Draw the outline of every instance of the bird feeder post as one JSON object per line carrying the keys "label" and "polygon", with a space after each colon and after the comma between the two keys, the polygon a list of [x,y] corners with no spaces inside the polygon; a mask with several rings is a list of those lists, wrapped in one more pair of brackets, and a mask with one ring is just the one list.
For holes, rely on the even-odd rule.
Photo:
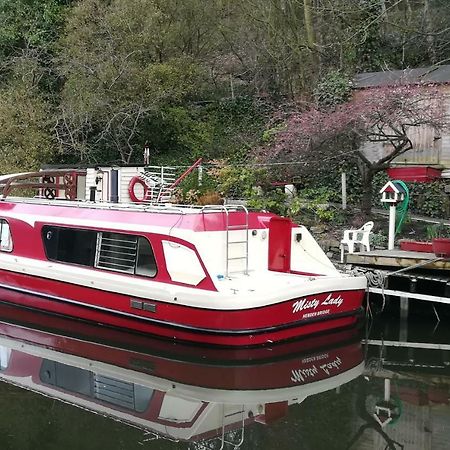
{"label": "bird feeder post", "polygon": [[394,181],[390,181],[380,190],[380,194],[382,194],[381,202],[389,205],[389,226],[388,245],[388,249],[390,250],[394,249],[395,233],[396,223],[396,210],[397,204],[405,199],[405,191],[402,185]]}
{"label": "bird feeder post", "polygon": [[389,223],[388,244],[388,249],[390,250],[394,249],[395,230],[396,220],[396,204],[391,204],[389,208]]}

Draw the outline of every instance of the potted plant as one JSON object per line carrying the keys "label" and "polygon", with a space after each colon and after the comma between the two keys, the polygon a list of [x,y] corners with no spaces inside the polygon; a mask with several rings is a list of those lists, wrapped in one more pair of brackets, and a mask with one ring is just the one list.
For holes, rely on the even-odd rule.
{"label": "potted plant", "polygon": [[439,257],[450,258],[450,227],[442,222],[439,224],[434,226],[434,236],[432,236],[432,241],[433,251],[435,255]]}
{"label": "potted plant", "polygon": [[424,252],[433,253],[432,242],[432,238],[436,237],[436,233],[435,229],[436,225],[431,226],[427,226],[425,232],[426,230],[426,240],[403,239],[399,241],[399,245],[401,250],[405,251],[418,252]]}

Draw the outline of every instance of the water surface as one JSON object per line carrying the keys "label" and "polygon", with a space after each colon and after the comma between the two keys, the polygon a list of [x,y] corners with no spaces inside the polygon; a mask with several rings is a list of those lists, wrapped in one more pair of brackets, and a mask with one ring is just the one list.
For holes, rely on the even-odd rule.
{"label": "water surface", "polygon": [[446,320],[437,323],[433,315],[416,315],[400,327],[398,312],[395,307],[375,318],[368,330],[348,330],[269,349],[234,354],[202,348],[175,346],[102,330],[99,343],[100,329],[83,325],[70,326],[70,321],[48,321],[37,314],[35,322],[8,309],[0,310],[0,409],[2,429],[1,449],[109,449],[208,449],[233,448],[254,449],[450,449],[450,329]]}

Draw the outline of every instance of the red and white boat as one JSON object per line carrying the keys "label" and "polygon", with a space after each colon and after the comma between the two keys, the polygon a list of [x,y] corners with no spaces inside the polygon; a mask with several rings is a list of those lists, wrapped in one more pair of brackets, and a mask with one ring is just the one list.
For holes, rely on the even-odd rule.
{"label": "red and white boat", "polygon": [[[279,344],[272,349],[277,356],[260,362],[260,348],[246,349],[250,361],[212,361],[206,356],[193,360],[172,359],[171,354],[157,355],[163,340],[142,339],[146,346],[133,349],[124,348],[141,336],[102,328],[102,339],[113,341],[114,345],[90,341],[79,335],[95,337],[98,327],[62,318],[46,317],[38,313],[24,312],[15,307],[0,305],[0,380],[120,421],[126,424],[145,430],[148,437],[195,442],[218,438],[220,443],[229,442],[235,436],[234,445],[244,441],[244,427],[256,422],[267,424],[286,415],[290,405],[301,403],[309,396],[333,389],[358,377],[364,371],[364,355],[358,331],[353,328],[329,334],[323,340],[311,338],[301,342]],[[52,332],[32,327],[34,322],[41,326],[52,326]],[[10,323],[11,319],[26,322],[27,326]],[[280,352],[285,355],[280,358],[279,351],[284,345],[289,348]],[[178,354],[189,354],[179,347]],[[252,352],[256,352],[256,358],[251,357]]]}
{"label": "red and white boat", "polygon": [[[132,204],[55,199],[12,197],[9,192],[18,185],[30,188],[65,190],[67,198],[74,198],[78,172],[68,170],[14,175],[0,177],[0,188],[4,189],[0,203],[0,296],[9,302],[49,312],[178,340],[227,346],[250,346],[275,342],[352,325],[361,313],[366,286],[366,278],[349,276],[339,273],[306,228],[271,213],[249,211],[243,206],[191,206]],[[52,175],[62,182],[45,183]],[[35,296],[31,303],[29,294]]]}

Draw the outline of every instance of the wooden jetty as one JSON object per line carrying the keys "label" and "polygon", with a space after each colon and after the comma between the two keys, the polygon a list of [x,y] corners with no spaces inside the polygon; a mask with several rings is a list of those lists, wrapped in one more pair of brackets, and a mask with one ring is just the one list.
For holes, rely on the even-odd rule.
{"label": "wooden jetty", "polygon": [[[450,260],[436,257],[434,253],[417,252],[394,249],[392,250],[378,250],[347,254],[346,262],[358,270],[365,272],[369,282],[368,292],[393,297],[400,299],[400,308],[401,320],[407,319],[409,312],[409,299],[430,302],[437,319],[441,319],[434,305],[439,304],[450,305]],[[376,277],[370,276],[374,274],[378,275]]]}
{"label": "wooden jetty", "polygon": [[450,276],[450,260],[439,258],[433,253],[407,251],[396,249],[391,250],[378,250],[348,254],[346,256],[346,260],[348,264],[379,267],[379,266],[386,267],[404,268],[418,266],[427,270],[448,270]]}

